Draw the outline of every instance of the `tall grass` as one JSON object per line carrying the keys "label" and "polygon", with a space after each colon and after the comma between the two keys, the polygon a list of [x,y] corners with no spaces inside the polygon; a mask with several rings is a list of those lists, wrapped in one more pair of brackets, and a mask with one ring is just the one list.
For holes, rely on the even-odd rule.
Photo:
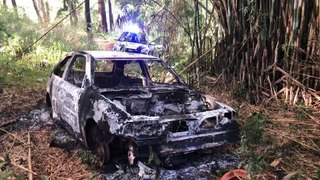
{"label": "tall grass", "polygon": [[17,87],[34,86],[38,84],[44,88],[45,81],[52,68],[61,58],[66,53],[74,50],[87,49],[96,49],[95,45],[87,41],[86,33],[81,26],[85,22],[79,23],[79,27],[70,26],[69,24],[59,24],[54,30],[50,32],[42,39],[30,47],[41,35],[47,32],[48,27],[43,27],[39,24],[30,20],[27,16],[21,15],[18,17],[11,9],[0,9],[0,87],[13,86]]}

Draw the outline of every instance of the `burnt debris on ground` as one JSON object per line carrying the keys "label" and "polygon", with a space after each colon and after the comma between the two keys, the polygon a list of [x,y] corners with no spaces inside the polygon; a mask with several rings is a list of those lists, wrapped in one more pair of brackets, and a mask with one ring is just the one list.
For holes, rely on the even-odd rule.
{"label": "burnt debris on ground", "polygon": [[49,127],[54,125],[54,122],[50,116],[50,112],[48,108],[42,107],[40,107],[31,111],[27,114],[23,115],[22,116],[18,118],[15,128],[19,129],[38,130],[39,130],[44,127],[47,126]]}
{"label": "burnt debris on ground", "polygon": [[186,155],[181,158],[187,158],[187,161],[175,167],[170,168],[166,168],[162,166],[157,167],[153,166],[146,165],[146,162],[144,160],[143,162],[139,161],[137,166],[132,166],[122,165],[126,162],[115,162],[115,167],[112,173],[107,170],[103,171],[103,168],[100,176],[104,179],[168,179],[211,179],[216,176],[219,171],[225,171],[229,169],[237,168],[240,162],[236,155],[229,153],[221,153],[205,154],[192,154]]}
{"label": "burnt debris on ground", "polygon": [[[129,166],[125,155],[114,158],[110,164],[101,168],[97,167],[88,167],[88,165],[82,164],[79,160],[74,162],[79,164],[86,169],[84,174],[91,171],[93,175],[95,170],[100,174],[99,178],[106,179],[158,179],[156,178],[165,179],[208,179],[218,171],[221,170],[227,170],[231,168],[235,168],[239,165],[239,160],[236,155],[229,153],[218,152],[194,153],[180,157],[187,160],[173,167],[169,168],[152,164],[148,164],[148,159],[146,158],[139,161],[137,165]],[[34,132],[34,139],[35,143],[39,143],[44,140],[37,140],[36,134],[44,131],[50,134],[48,135],[39,135],[47,139],[43,141],[47,143],[39,146],[49,149],[40,151],[59,151],[59,153],[67,153],[66,157],[70,158],[70,154],[82,148],[70,134],[51,119],[49,109],[41,106],[19,117],[16,124],[7,128],[17,131],[28,130]],[[68,175],[68,173],[58,173],[54,170],[50,171],[48,166],[45,171],[40,173],[41,174],[51,175],[55,173],[56,177],[62,177],[63,175]],[[42,154],[38,155],[36,150],[34,148],[34,156],[42,157]],[[40,166],[36,165],[34,169],[39,170]],[[35,158],[35,163],[41,159]],[[58,161],[59,157],[52,157]],[[57,152],[51,155],[56,156]],[[65,171],[61,169],[60,171]]]}

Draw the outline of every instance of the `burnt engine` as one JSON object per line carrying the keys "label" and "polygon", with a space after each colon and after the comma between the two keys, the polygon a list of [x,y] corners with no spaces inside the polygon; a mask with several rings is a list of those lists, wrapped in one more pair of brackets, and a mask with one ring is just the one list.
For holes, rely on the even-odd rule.
{"label": "burnt engine", "polygon": [[106,97],[113,101],[119,107],[126,111],[132,115],[162,116],[180,114],[186,114],[198,112],[205,111],[209,109],[208,104],[200,94],[192,92],[178,91],[170,91],[165,91],[144,92],[134,91],[127,91],[107,93],[103,93]]}

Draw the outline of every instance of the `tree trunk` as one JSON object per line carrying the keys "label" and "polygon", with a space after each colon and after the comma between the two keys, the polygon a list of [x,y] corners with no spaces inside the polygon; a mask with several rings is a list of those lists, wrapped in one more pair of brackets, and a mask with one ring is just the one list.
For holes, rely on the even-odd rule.
{"label": "tree trunk", "polygon": [[108,29],[106,17],[105,4],[104,0],[98,0],[98,8],[100,16],[99,21],[99,26],[102,32],[108,32]]}
{"label": "tree trunk", "polygon": [[42,23],[43,22],[42,19],[38,6],[36,2],[36,0],[32,0],[33,4],[33,6],[37,15],[39,22]]}
{"label": "tree trunk", "polygon": [[15,0],[11,0],[13,8],[14,8],[16,14],[18,14],[16,1]]}
{"label": "tree trunk", "polygon": [[75,1],[73,0],[68,0],[68,9],[70,14],[71,12],[70,17],[70,24],[73,25],[77,25],[78,21],[78,17],[75,9]]}
{"label": "tree trunk", "polygon": [[93,37],[92,33],[91,22],[90,7],[90,0],[85,0],[85,13],[86,25],[86,29],[89,42],[90,41],[92,41]]}
{"label": "tree trunk", "polygon": [[48,0],[38,0],[39,4],[39,8],[41,12],[43,21],[45,24],[49,23],[50,19],[49,12],[49,5],[47,1]]}
{"label": "tree trunk", "polygon": [[113,31],[114,24],[113,19],[112,7],[111,0],[108,0],[108,4],[109,14],[109,19],[110,31]]}
{"label": "tree trunk", "polygon": [[[194,41],[196,42],[197,56],[195,57],[199,58],[201,55],[201,49],[199,39],[201,39],[201,36],[200,38],[199,34],[201,30],[199,26],[200,26],[199,17],[200,16],[199,9],[199,5],[198,0],[194,0],[195,13],[194,14],[194,30],[195,28],[194,35]],[[196,63],[196,67],[195,72],[197,80],[197,86],[199,89],[200,83],[200,58]]]}
{"label": "tree trunk", "polygon": [[6,0],[3,0],[3,8],[7,8]]}
{"label": "tree trunk", "polygon": [[50,12],[48,0],[45,0],[45,14],[46,22],[49,23],[50,23]]}

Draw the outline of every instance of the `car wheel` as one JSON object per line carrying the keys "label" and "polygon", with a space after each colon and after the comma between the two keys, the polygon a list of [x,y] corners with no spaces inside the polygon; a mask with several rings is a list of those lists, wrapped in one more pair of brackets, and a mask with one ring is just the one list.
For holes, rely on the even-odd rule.
{"label": "car wheel", "polygon": [[102,166],[106,164],[110,161],[110,149],[108,144],[102,142],[98,143],[98,144],[96,148],[96,152],[97,158],[99,162],[99,165]]}
{"label": "car wheel", "polygon": [[49,112],[51,118],[53,118],[53,113],[51,99],[49,94],[47,92],[46,97],[46,102]]}
{"label": "car wheel", "polygon": [[123,45],[120,49],[120,52],[126,52],[126,49]]}
{"label": "car wheel", "polygon": [[109,144],[103,141],[102,133],[97,125],[94,125],[91,130],[91,131],[90,135],[93,142],[92,143],[94,147],[93,149],[96,154],[97,158],[98,162],[99,160],[99,165],[102,166],[106,164],[110,161],[110,151]]}

